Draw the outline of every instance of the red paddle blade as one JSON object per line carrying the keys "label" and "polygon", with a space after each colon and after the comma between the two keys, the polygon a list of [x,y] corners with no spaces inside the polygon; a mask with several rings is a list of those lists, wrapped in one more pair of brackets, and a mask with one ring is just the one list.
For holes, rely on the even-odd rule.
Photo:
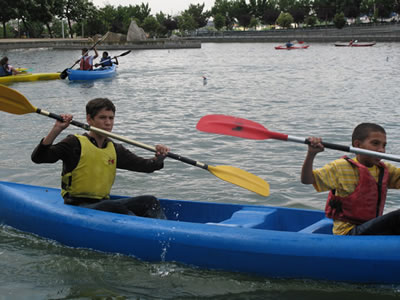
{"label": "red paddle blade", "polygon": [[234,117],[233,116],[221,115],[215,114],[217,115],[207,115],[201,118],[197,124],[196,128],[201,131],[212,133],[228,135],[242,138],[260,140],[271,138],[275,139],[286,140],[288,136],[283,134],[268,131],[265,127],[260,124],[246,119]]}

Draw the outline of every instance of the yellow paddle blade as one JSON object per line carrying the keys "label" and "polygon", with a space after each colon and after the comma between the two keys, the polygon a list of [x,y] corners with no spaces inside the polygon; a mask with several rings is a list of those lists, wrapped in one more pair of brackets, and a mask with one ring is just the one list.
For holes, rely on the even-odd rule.
{"label": "yellow paddle blade", "polygon": [[0,85],[0,110],[10,113],[15,114],[25,114],[29,113],[36,112],[36,108],[28,101],[24,95],[15,90],[3,85]]}
{"label": "yellow paddle blade", "polygon": [[269,196],[270,192],[269,189],[269,185],[266,181],[255,175],[241,169],[231,166],[221,165],[223,166],[212,166],[208,165],[208,170],[214,175],[221,179],[256,193],[263,196]]}

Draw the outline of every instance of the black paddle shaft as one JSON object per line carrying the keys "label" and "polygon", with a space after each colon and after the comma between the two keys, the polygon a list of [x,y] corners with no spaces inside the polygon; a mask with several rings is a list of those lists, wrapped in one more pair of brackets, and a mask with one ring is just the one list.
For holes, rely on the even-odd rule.
{"label": "black paddle shaft", "polygon": [[[45,111],[39,108],[37,108],[36,111],[37,113],[48,116],[61,122],[64,122],[64,120],[60,115]],[[78,121],[72,120],[71,123],[73,125],[81,128],[87,131],[91,130],[90,129],[90,125],[82,123]]]}
{"label": "black paddle shaft", "polygon": [[[327,148],[331,149],[338,150],[346,152],[350,152],[350,147],[348,146],[341,145],[332,143],[322,142],[322,145]],[[305,139],[304,143],[309,145],[310,143],[311,142],[307,139]]]}

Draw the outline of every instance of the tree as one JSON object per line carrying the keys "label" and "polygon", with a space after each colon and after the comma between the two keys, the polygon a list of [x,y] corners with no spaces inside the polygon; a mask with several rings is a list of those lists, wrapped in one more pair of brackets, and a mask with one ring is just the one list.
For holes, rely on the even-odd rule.
{"label": "tree", "polygon": [[258,19],[253,16],[253,18],[252,16],[249,24],[249,28],[254,28],[254,30],[256,30],[258,25],[259,25],[259,23]]}
{"label": "tree", "polygon": [[152,37],[157,35],[157,33],[159,30],[160,25],[155,17],[151,16],[149,16],[145,18],[142,24],[142,29]]}
{"label": "tree", "polygon": [[234,0],[231,10],[232,12],[232,16],[237,19],[238,22],[240,26],[241,26],[245,29],[249,26],[251,19],[251,10],[250,6],[248,6],[245,0]]}
{"label": "tree", "polygon": [[232,29],[235,22],[233,15],[233,8],[232,2],[231,2],[227,0],[215,0],[214,5],[211,9],[211,15],[215,17],[218,14],[225,16],[225,26],[230,29]]}
{"label": "tree", "polygon": [[182,15],[178,17],[178,29],[183,33],[187,31],[194,31],[197,27],[197,23],[194,19],[192,15],[190,15],[186,10]]}
{"label": "tree", "polygon": [[7,36],[7,30],[6,23],[11,20],[17,17],[17,12],[14,6],[13,5],[14,1],[10,0],[0,0],[0,8],[1,6],[0,15],[0,22],[2,23],[3,27],[3,37],[6,38]]}
{"label": "tree", "polygon": [[336,13],[336,3],[335,1],[327,0],[315,0],[313,4],[313,8],[317,15],[318,19],[325,21],[325,22],[332,21],[332,20]]}
{"label": "tree", "polygon": [[222,14],[218,13],[214,16],[214,24],[215,28],[219,31],[220,30],[225,26],[225,18]]}
{"label": "tree", "polygon": [[346,20],[343,12],[335,14],[333,21],[334,24],[336,28],[341,29],[346,25]]}
{"label": "tree", "polygon": [[377,12],[377,16],[380,18],[388,18],[393,11],[395,7],[395,0],[376,0],[375,3]]}
{"label": "tree", "polygon": [[317,17],[313,15],[311,15],[305,18],[305,23],[306,25],[311,27],[315,26],[315,25],[317,22]]}
{"label": "tree", "polygon": [[156,14],[156,17],[155,17],[158,23],[157,35],[158,34],[162,36],[167,36],[169,32],[168,31],[168,30],[164,24],[165,20],[166,22],[167,17],[164,13],[160,11],[160,12]]}
{"label": "tree", "polygon": [[276,19],[276,23],[280,26],[284,28],[290,28],[292,23],[294,22],[294,20],[290,13],[284,13],[282,12],[279,16],[277,20]]}
{"label": "tree", "polygon": [[175,18],[174,20],[169,14],[165,20],[164,20],[163,24],[167,30],[169,35],[171,35],[173,30],[179,29],[178,28],[178,22]]}
{"label": "tree", "polygon": [[199,28],[201,28],[207,25],[210,12],[206,11],[207,12],[203,12],[205,6],[204,2],[202,5],[198,4],[197,5],[191,4],[189,7],[184,13],[188,13],[187,14],[192,16],[197,25],[196,24],[196,29]]}
{"label": "tree", "polygon": [[95,8],[89,9],[87,17],[85,21],[84,20],[84,25],[86,29],[86,33],[90,36],[97,34],[103,34],[109,31],[117,15],[116,9],[112,5],[107,5],[99,9]]}
{"label": "tree", "polygon": [[30,13],[29,14],[30,9],[32,6],[32,1],[30,0],[21,0],[17,1],[14,1],[13,6],[15,9],[16,7],[16,13],[18,17],[22,22],[24,30],[28,37],[33,37],[34,35],[33,29],[29,23]]}
{"label": "tree", "polygon": [[73,37],[73,33],[72,24],[73,21],[77,22],[81,22],[88,16],[89,12],[89,10],[94,8],[93,4],[87,0],[60,0],[60,2],[63,6],[62,5],[63,9],[61,17],[64,18],[64,16],[67,20],[69,31],[71,38]]}
{"label": "tree", "polygon": [[395,13],[400,14],[400,0],[396,0],[395,3],[394,8],[394,12],[397,12]]}
{"label": "tree", "polygon": [[146,4],[142,3],[139,7],[139,5],[136,6],[135,13],[133,16],[137,19],[141,21],[140,22],[141,24],[144,20],[146,18],[151,15],[151,8],[150,10],[149,5],[147,2]]}
{"label": "tree", "polygon": [[[54,37],[59,38],[63,36],[62,33],[63,24],[62,26],[62,20],[60,20],[54,17],[52,23],[52,29]],[[67,35],[68,37],[68,28],[66,27],[64,27],[64,35]]]}
{"label": "tree", "polygon": [[345,17],[350,18],[355,18],[359,17],[360,13],[361,0],[342,0],[339,2],[338,9],[339,11],[343,12]]}
{"label": "tree", "polygon": [[299,25],[304,22],[305,18],[305,17],[309,15],[311,10],[311,5],[310,0],[301,0],[294,2],[288,10],[289,13],[293,16],[294,20],[294,22],[298,24]]}
{"label": "tree", "polygon": [[275,22],[279,16],[281,12],[278,8],[278,4],[276,1],[272,0],[268,1],[266,1],[263,6],[263,10],[261,18],[261,22],[266,25],[270,25],[275,24]]}
{"label": "tree", "polygon": [[53,18],[52,12],[52,8],[54,5],[54,1],[52,0],[34,0],[31,7],[30,8],[30,21],[34,21],[44,23],[46,26],[49,34],[52,39],[53,36],[52,31],[50,27],[50,23],[52,22]]}
{"label": "tree", "polygon": [[360,12],[366,14],[366,15],[371,16],[374,14],[375,6],[375,0],[362,0],[360,4]]}

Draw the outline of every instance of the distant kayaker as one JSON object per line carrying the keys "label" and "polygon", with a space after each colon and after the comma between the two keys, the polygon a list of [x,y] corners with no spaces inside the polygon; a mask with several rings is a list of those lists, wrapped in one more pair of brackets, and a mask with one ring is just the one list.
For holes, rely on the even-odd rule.
{"label": "distant kayaker", "polygon": [[89,51],[87,48],[83,48],[82,51],[82,57],[76,62],[78,63],[79,61],[80,65],[80,70],[93,70],[93,60],[97,58],[98,57],[98,53],[95,47],[93,49],[95,53],[95,55],[94,56],[90,56],[88,55]]}
{"label": "distant kayaker", "polygon": [[4,56],[0,61],[0,77],[12,75],[15,75],[20,73],[22,72],[17,71],[14,67],[9,64],[8,63],[9,60],[8,57]]}
{"label": "distant kayaker", "polygon": [[[57,121],[46,137],[42,139],[31,155],[32,161],[36,163],[56,163],[59,159],[63,161],[61,184],[61,193],[66,204],[123,214],[165,219],[164,213],[157,198],[149,195],[123,199],[110,200],[110,193],[116,174],[116,168],[139,172],[150,173],[163,168],[165,158],[170,149],[163,145],[155,145],[156,153],[153,158],[143,158],[136,155],[120,144],[114,142],[108,138],[93,131],[81,135],[77,134],[68,136],[56,144],[52,144],[60,133],[68,127],[73,117],[68,114],[62,114],[64,122]],[[97,98],[88,102],[86,106],[87,123],[91,126],[111,132],[114,124],[115,106],[108,98]]]}
{"label": "distant kayaker", "polygon": [[[107,51],[104,51],[101,58],[100,63],[96,63],[95,66],[96,67],[102,66],[100,67],[112,66],[114,64],[118,65],[119,63],[117,57],[111,58],[108,53]],[[112,59],[116,59],[115,60],[113,63]]]}
{"label": "distant kayaker", "polygon": [[[321,168],[313,170],[313,162],[317,153],[324,151],[321,138],[309,137],[310,144],[308,148],[308,152],[303,165],[301,176],[302,184],[312,184],[317,192],[330,191],[325,208],[326,215],[334,220],[333,233],[340,235],[400,235],[400,209],[383,215],[385,201],[388,188],[400,189],[400,169],[386,162],[381,162],[379,158],[367,155],[357,154],[355,158],[351,159],[345,156],[330,163]],[[354,130],[352,136],[352,146],[355,147],[384,153],[386,145],[386,131],[380,126],[373,123],[361,123]]]}
{"label": "distant kayaker", "polygon": [[293,46],[294,44],[290,41],[289,41],[286,43],[286,47],[289,48]]}

